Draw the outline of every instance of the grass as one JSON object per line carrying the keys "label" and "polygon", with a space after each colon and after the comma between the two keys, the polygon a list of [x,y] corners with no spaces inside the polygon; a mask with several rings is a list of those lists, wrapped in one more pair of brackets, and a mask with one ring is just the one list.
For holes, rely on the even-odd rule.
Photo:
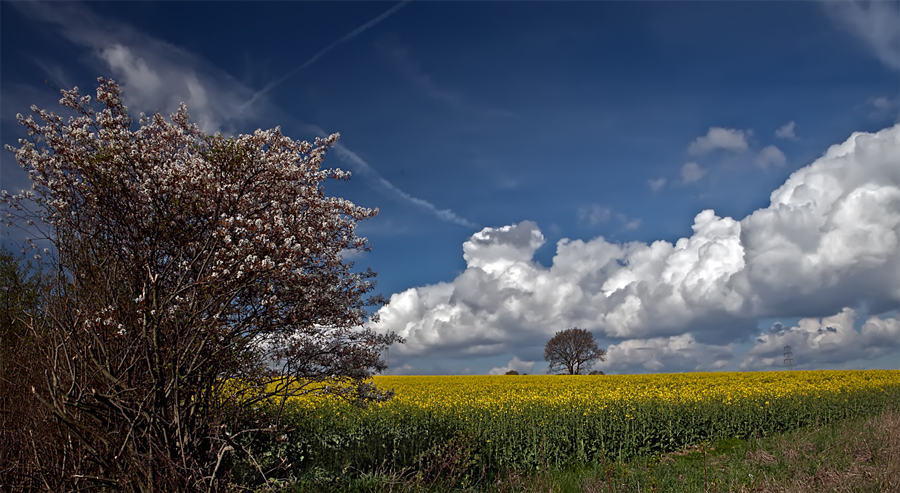
{"label": "grass", "polygon": [[664,492],[747,492],[770,493],[873,492],[900,493],[900,410],[895,408],[871,417],[863,417],[825,426],[809,427],[765,438],[733,439],[697,444],[682,450],[666,454],[640,457],[626,461],[603,460],[584,466],[559,469],[508,470],[492,477],[484,470],[478,470],[475,459],[463,441],[444,444],[423,455],[417,465],[402,471],[385,471],[364,476],[338,475],[313,470],[291,486],[283,485],[277,490],[283,493],[342,492],[413,493],[461,492],[508,493],[518,492],[577,493]]}

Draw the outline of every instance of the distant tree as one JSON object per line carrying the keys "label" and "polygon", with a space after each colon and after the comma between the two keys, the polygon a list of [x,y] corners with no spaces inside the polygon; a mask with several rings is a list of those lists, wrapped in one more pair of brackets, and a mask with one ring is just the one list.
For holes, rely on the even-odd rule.
{"label": "distant tree", "polygon": [[519,375],[519,372],[515,370],[510,370],[506,372],[505,375]]}
{"label": "distant tree", "polygon": [[549,364],[548,373],[582,374],[589,371],[594,361],[599,359],[601,361],[605,360],[606,351],[599,348],[592,334],[586,330],[575,327],[566,330],[557,332],[545,345],[544,358]]}
{"label": "distant tree", "polygon": [[[53,489],[69,491],[99,487],[136,491],[204,491],[217,487],[233,453],[242,454],[239,425],[262,403],[303,393],[332,394],[360,403],[390,399],[392,393],[377,389],[367,380],[387,367],[380,354],[399,337],[360,328],[368,319],[367,308],[384,304],[383,297],[371,297],[375,272],[355,272],[346,251],[369,251],[367,240],[354,234],[357,223],[378,213],[324,193],[324,180],[349,180],[349,172],[321,167],[326,151],[338,140],[338,133],[311,143],[289,139],[277,128],[234,137],[204,134],[190,119],[183,103],[168,122],[162,115],[142,116],[136,129],[114,81],[101,79],[97,92],[98,112],[76,89],[62,92],[60,104],[76,115],[68,120],[33,106],[34,117],[17,116],[32,137],[9,149],[33,181],[32,191],[1,195],[14,221],[40,227],[53,247],[43,252],[46,271],[54,273],[44,316],[28,322],[33,333],[43,333],[44,374],[34,392],[67,430],[58,447],[71,447],[67,456],[88,457],[82,468],[59,475]],[[258,422],[256,429],[277,430],[278,416]]]}
{"label": "distant tree", "polygon": [[589,375],[604,375],[606,374],[602,371],[598,370],[593,370],[589,372]]}

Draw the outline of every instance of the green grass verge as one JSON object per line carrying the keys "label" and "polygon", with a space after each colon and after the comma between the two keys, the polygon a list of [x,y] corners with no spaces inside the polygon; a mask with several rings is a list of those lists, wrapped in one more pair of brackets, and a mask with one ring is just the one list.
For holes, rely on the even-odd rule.
{"label": "green grass verge", "polygon": [[459,454],[454,463],[439,467],[462,469],[479,481],[492,480],[504,471],[562,470],[569,466],[615,462],[626,463],[633,458],[664,455],[698,443],[716,444],[724,438],[746,439],[772,436],[811,425],[838,422],[852,417],[879,413],[893,403],[900,403],[900,384],[892,386],[835,393],[824,391],[818,394],[749,398],[730,403],[712,400],[683,403],[650,401],[616,402],[603,406],[572,403],[527,405],[516,409],[449,408],[425,409],[411,405],[396,405],[365,410],[337,403],[311,409],[289,406],[283,420],[286,429],[278,433],[247,435],[243,444],[254,460],[239,462],[233,470],[236,480],[246,485],[259,485],[260,470],[289,479],[311,475],[366,478],[379,474],[413,470],[428,475],[449,454]]}
{"label": "green grass verge", "polygon": [[607,493],[632,492],[786,492],[806,493],[833,492],[879,492],[892,493],[900,491],[900,409],[890,409],[874,416],[853,418],[823,426],[811,426],[767,437],[739,439],[733,438],[701,443],[669,453],[639,456],[624,460],[600,460],[580,466],[507,469],[493,472],[478,464],[470,445],[459,439],[433,448],[421,456],[417,464],[401,470],[383,470],[360,475],[334,472],[323,468],[308,470],[290,483],[272,484],[270,490],[282,493],[344,492],[412,493],[463,492],[505,493],[510,492]]}

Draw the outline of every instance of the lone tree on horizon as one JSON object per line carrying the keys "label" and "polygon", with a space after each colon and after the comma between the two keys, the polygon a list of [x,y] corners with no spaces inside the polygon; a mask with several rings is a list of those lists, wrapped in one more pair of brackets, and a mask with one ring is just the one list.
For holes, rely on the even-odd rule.
{"label": "lone tree on horizon", "polygon": [[557,332],[545,345],[544,358],[549,364],[548,373],[560,373],[564,372],[569,375],[582,374],[590,371],[592,365],[595,360],[605,361],[606,351],[599,348],[593,335],[587,330],[574,327],[566,330]]}

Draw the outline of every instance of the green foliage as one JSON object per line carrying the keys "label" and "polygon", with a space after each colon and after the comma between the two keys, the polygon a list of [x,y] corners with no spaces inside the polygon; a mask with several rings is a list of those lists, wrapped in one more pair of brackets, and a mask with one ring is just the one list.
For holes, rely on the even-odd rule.
{"label": "green foliage", "polygon": [[65,453],[59,445],[61,438],[58,422],[30,391],[46,381],[43,353],[53,348],[47,342],[42,322],[44,315],[41,303],[50,284],[37,265],[9,251],[4,247],[0,247],[0,491],[12,487],[27,491],[37,488],[54,489],[51,485],[39,480],[39,476],[53,478],[61,476],[60,469],[80,459]]}
{"label": "green foliage", "polygon": [[[633,460],[637,457],[665,454],[693,444],[714,444],[721,454],[738,446],[734,439],[771,436],[810,425],[832,423],[858,416],[876,413],[900,401],[899,383],[893,387],[868,389],[851,392],[752,398],[729,404],[714,400],[680,403],[647,400],[642,402],[612,403],[604,408],[589,405],[540,403],[513,409],[471,407],[457,413],[440,407],[427,408],[399,403],[360,409],[337,402],[325,402],[315,407],[293,406],[288,408],[283,418],[292,430],[279,442],[270,437],[248,441],[247,448],[268,467],[277,463],[291,464],[291,474],[297,477],[313,470],[328,471],[332,474],[350,473],[358,476],[421,467],[421,458],[455,440],[465,440],[467,460],[471,460],[467,470],[484,471],[492,478],[502,470],[537,470]],[[696,454],[682,460],[695,460]]]}
{"label": "green foliage", "polygon": [[10,380],[15,369],[12,363],[17,359],[16,354],[24,348],[30,345],[31,336],[26,329],[25,322],[31,318],[39,316],[41,289],[44,282],[42,275],[32,263],[21,259],[4,247],[0,247],[0,378],[5,382]]}
{"label": "green foliage", "polygon": [[296,479],[280,483],[285,487],[275,490],[294,493],[351,492],[434,493],[456,491],[460,492],[511,493],[549,491],[564,493],[601,492],[616,493],[685,491],[689,492],[790,491],[794,493],[895,491],[900,482],[900,469],[895,462],[900,449],[900,412],[890,408],[880,414],[843,420],[829,425],[806,427],[765,438],[728,438],[700,443],[664,454],[641,455],[625,460],[617,460],[605,456],[592,463],[563,466],[543,466],[535,470],[508,468],[496,473],[473,467],[471,443],[462,438],[437,446],[421,456],[421,460],[409,468],[397,470],[383,468],[371,473],[350,474],[348,469],[335,472],[316,467],[301,473]]}

